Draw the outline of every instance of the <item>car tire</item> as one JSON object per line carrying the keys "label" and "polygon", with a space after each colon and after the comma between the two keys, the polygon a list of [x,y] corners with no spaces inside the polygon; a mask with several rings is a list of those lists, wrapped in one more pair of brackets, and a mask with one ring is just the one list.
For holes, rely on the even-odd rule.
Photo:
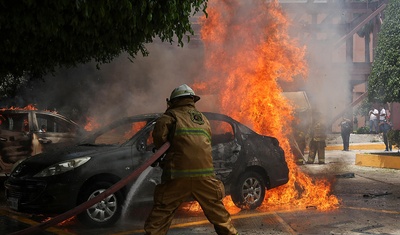
{"label": "car tire", "polygon": [[265,187],[265,183],[263,179],[259,173],[249,171],[242,174],[237,182],[233,188],[231,195],[233,201],[236,206],[242,209],[254,209],[260,206],[264,200],[266,188]]}
{"label": "car tire", "polygon": [[[93,227],[105,227],[110,226],[117,222],[121,216],[123,201],[123,196],[121,192],[117,191],[91,207],[80,213],[77,217],[80,222],[88,226]],[[79,199],[79,204],[83,203],[87,201],[100,194],[113,185],[112,183],[108,182],[97,182],[82,190]]]}

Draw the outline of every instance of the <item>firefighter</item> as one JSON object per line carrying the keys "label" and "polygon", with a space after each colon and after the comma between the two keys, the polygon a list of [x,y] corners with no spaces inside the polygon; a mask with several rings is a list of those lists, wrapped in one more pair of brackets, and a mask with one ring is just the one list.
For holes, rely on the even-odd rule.
{"label": "firefighter", "polygon": [[211,135],[211,128],[209,122],[205,116],[195,108],[195,103],[200,99],[188,85],[184,84],[173,90],[167,102],[168,109],[165,112],[156,122],[153,134],[154,143],[157,148],[161,147],[165,142],[169,141],[171,145],[162,160],[159,164],[163,171],[161,178],[161,184],[156,186],[154,194],[154,204],[150,214],[145,222],[144,229],[147,235],[157,234],[158,235],[167,233],[175,213],[181,203],[190,198],[198,201],[204,213],[210,222],[212,223],[217,234],[229,235],[238,234],[232,223],[230,215],[222,202],[225,192],[223,183],[215,177],[212,158]]}
{"label": "firefighter", "polygon": [[297,164],[304,164],[304,154],[306,147],[306,136],[303,130],[296,129],[295,132],[295,139],[297,146],[297,151],[295,151],[296,161]]}
{"label": "firefighter", "polygon": [[290,141],[292,150],[295,158],[296,164],[300,165],[304,164],[308,161],[305,157],[305,151],[307,147],[307,140],[309,136],[310,128],[310,124],[309,118],[311,118],[311,114],[310,116],[308,112],[298,112],[296,113],[295,114],[295,119],[292,125],[293,134]]}
{"label": "firefighter", "polygon": [[326,136],[326,129],[325,125],[322,121],[321,113],[317,112],[314,115],[313,120],[313,124],[311,128],[310,138],[309,153],[307,164],[313,164],[315,160],[316,155],[318,154],[318,164],[325,164],[325,158]]}

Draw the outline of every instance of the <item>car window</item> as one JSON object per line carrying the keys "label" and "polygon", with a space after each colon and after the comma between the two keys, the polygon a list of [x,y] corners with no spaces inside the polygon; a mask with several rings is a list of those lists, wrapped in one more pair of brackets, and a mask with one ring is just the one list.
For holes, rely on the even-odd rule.
{"label": "car window", "polygon": [[28,115],[27,113],[4,114],[4,113],[0,115],[0,121],[1,129],[4,130],[14,131],[21,132],[29,132],[29,128]]}
{"label": "car window", "polygon": [[152,133],[153,135],[153,130],[151,130],[148,135],[146,143],[148,147],[149,146],[153,145],[153,142],[154,144]]}
{"label": "car window", "polygon": [[44,132],[66,133],[73,133],[77,132],[77,126],[71,123],[59,118],[49,115],[40,114],[36,114],[36,116],[38,123],[39,127],[39,131]]}
{"label": "car window", "polygon": [[136,148],[141,152],[152,152],[155,146],[154,146],[152,134],[154,126],[152,126],[141,134],[137,140],[136,143]]}
{"label": "car window", "polygon": [[147,122],[145,121],[138,121],[140,122],[127,123],[121,124],[114,128],[107,131],[100,135],[96,138],[94,143],[97,144],[103,144],[112,145],[116,144],[117,145],[122,144],[129,140],[131,138],[140,130],[145,126]]}
{"label": "car window", "polygon": [[211,126],[212,134],[212,145],[216,145],[217,144],[230,142],[235,139],[234,138],[234,133],[232,125],[228,122],[219,120],[209,120]]}

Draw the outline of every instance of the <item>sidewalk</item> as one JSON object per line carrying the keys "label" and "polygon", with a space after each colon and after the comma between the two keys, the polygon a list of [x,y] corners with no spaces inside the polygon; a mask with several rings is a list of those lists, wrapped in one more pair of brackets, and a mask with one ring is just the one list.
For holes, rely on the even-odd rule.
{"label": "sidewalk", "polygon": [[[354,159],[354,165],[361,166],[381,168],[400,169],[400,154],[398,149],[396,148],[391,151],[385,151],[385,146],[383,142],[382,136],[379,134],[351,134],[350,139],[349,153],[352,153],[352,159]],[[331,151],[335,152],[338,150],[342,150],[343,148],[342,142],[340,134],[330,134],[327,139],[327,144],[326,151]]]}
{"label": "sidewalk", "polygon": [[[350,137],[350,150],[373,150],[382,151],[386,148],[383,142],[383,138],[381,134],[351,134]],[[342,139],[340,133],[335,133],[337,134],[329,134],[327,138],[327,145],[326,150],[342,150],[343,148],[343,144]]]}

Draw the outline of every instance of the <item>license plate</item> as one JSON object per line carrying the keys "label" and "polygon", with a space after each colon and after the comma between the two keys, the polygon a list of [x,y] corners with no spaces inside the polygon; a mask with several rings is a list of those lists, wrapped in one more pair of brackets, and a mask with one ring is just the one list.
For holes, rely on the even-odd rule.
{"label": "license plate", "polygon": [[18,198],[13,198],[11,197],[7,199],[7,203],[10,208],[14,210],[18,210],[18,202],[19,202]]}

